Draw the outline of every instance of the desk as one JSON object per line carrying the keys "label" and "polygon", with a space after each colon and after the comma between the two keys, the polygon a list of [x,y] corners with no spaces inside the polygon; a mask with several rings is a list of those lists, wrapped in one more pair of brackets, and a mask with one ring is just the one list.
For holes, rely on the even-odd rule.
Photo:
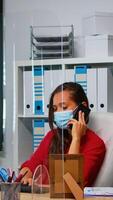
{"label": "desk", "polygon": [[[34,195],[34,199],[32,199],[32,195],[28,193],[21,193],[21,197],[20,200],[63,200],[63,197],[62,199],[60,198],[56,199],[55,197],[54,199],[49,197],[49,194],[38,194]],[[98,197],[91,198],[87,197],[89,198],[84,198],[84,200],[95,200],[93,199],[98,200],[113,200],[113,197],[104,197],[96,198]],[[73,200],[71,199],[66,199],[69,200]]]}

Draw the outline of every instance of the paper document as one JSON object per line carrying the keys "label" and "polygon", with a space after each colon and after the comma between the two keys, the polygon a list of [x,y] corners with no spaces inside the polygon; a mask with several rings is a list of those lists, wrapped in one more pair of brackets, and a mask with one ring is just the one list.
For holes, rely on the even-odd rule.
{"label": "paper document", "polygon": [[84,190],[84,196],[113,196],[113,187],[85,187]]}

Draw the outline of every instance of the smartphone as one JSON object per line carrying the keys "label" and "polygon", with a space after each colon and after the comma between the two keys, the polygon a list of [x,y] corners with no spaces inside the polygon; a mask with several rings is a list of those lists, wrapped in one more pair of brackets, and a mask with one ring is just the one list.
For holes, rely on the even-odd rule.
{"label": "smartphone", "polygon": [[79,111],[85,112],[84,113],[84,117],[86,122],[87,122],[89,114],[91,110],[87,107],[82,104],[80,104],[77,109],[76,111],[75,109],[75,112],[73,116],[74,119],[78,120],[79,116]]}

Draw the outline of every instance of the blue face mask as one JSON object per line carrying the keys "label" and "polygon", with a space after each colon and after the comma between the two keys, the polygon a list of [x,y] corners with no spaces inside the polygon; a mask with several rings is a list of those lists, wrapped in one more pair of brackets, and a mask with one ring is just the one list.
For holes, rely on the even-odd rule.
{"label": "blue face mask", "polygon": [[62,129],[66,129],[67,128],[67,124],[69,120],[73,118],[73,112],[75,111],[78,106],[74,109],[74,111],[73,110],[69,110],[57,112],[54,112],[54,121],[57,127],[61,128]]}

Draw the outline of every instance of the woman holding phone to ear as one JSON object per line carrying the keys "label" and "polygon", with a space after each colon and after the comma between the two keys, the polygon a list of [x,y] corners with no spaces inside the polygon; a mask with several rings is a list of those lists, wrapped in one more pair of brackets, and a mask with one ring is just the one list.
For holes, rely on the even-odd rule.
{"label": "woman holding phone to ear", "polygon": [[48,162],[48,158],[49,154],[61,154],[62,152],[65,154],[77,154],[81,153],[84,157],[84,172],[83,170],[84,178],[84,186],[91,186],[94,182],[97,175],[104,159],[105,153],[106,151],[104,143],[101,138],[98,137],[92,130],[88,129],[87,124],[89,117],[89,105],[87,97],[81,85],[73,82],[67,82],[58,86],[52,93],[50,98],[49,107],[49,115],[48,117],[50,129],[51,129],[46,135],[35,152],[32,155],[29,160],[28,160],[22,164],[20,173],[25,173],[25,171],[29,171],[26,175],[22,180],[24,184],[28,183],[31,184],[33,174],[37,166],[41,164],[46,166],[49,170]]}

